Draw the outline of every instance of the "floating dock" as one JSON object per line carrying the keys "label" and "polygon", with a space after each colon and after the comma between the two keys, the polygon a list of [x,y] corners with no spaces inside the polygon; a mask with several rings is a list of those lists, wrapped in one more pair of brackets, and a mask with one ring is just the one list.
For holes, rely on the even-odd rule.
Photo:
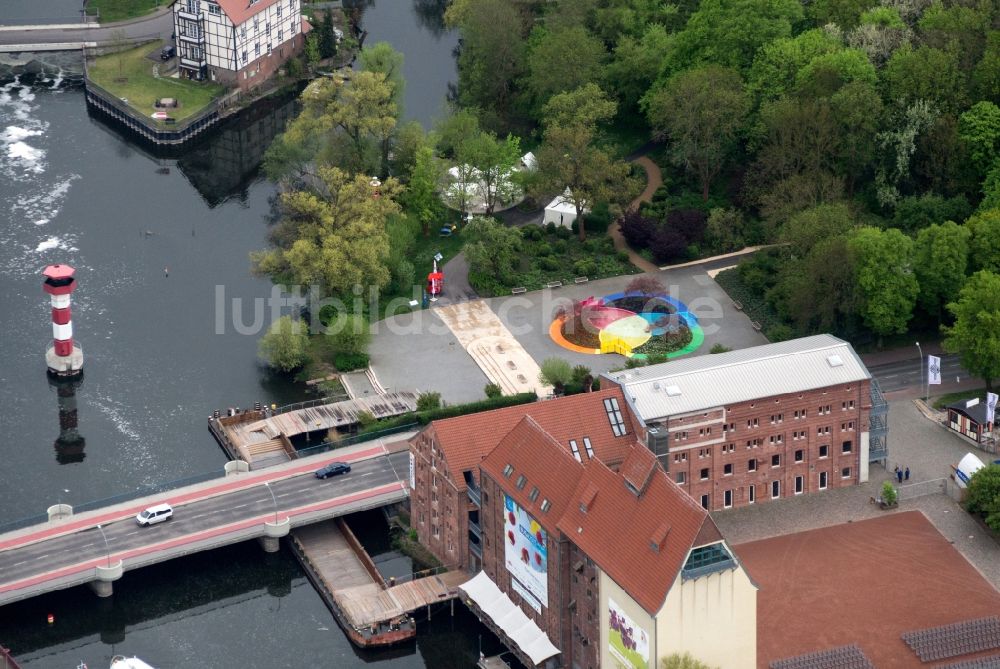
{"label": "floating dock", "polygon": [[[229,458],[247,462],[252,470],[295,459],[297,453],[290,439],[302,434],[322,433],[358,424],[358,414],[367,413],[379,419],[416,411],[417,395],[412,392],[395,392],[386,394],[333,402],[322,398],[275,409],[258,406],[252,409],[217,411],[208,420],[209,428]],[[316,444],[326,441],[324,436]]]}
{"label": "floating dock", "polygon": [[291,544],[309,578],[353,643],[361,647],[386,646],[413,638],[417,632],[412,612],[436,603],[451,601],[459,595],[458,587],[470,577],[464,572],[454,571],[418,578],[396,585],[387,584],[345,523],[340,518],[292,530]]}

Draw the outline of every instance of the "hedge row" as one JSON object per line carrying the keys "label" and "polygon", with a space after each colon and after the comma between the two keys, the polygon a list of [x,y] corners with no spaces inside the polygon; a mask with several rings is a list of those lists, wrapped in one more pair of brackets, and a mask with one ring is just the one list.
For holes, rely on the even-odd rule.
{"label": "hedge row", "polygon": [[383,420],[377,421],[361,429],[358,434],[366,434],[411,424],[415,422],[424,425],[436,420],[534,402],[538,399],[536,393],[531,392],[486,399],[480,401],[443,407],[431,410],[411,412]]}

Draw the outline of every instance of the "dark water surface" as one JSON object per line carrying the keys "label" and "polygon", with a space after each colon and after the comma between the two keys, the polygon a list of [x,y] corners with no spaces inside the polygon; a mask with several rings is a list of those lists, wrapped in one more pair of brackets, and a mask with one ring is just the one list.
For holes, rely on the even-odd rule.
{"label": "dark water surface", "polygon": [[[157,158],[113,126],[88,115],[80,83],[60,73],[38,79],[0,81],[0,445],[0,525],[40,513],[53,502],[82,503],[222,468],[224,457],[206,430],[206,418],[213,409],[261,401],[283,403],[301,398],[302,389],[269,374],[256,360],[258,333],[241,334],[233,324],[253,321],[252,301],[270,295],[270,282],[250,276],[248,254],[264,246],[273,186],[258,175],[257,163],[266,146],[294,111],[294,100],[277,101],[211,133],[206,142],[174,158]],[[195,667],[357,667],[371,663],[395,669],[472,667],[478,652],[481,625],[459,605],[452,619],[446,606],[421,627],[418,642],[379,654],[355,651],[287,551],[271,557],[249,543],[125,574],[111,600],[100,600],[86,588],[68,590],[0,608],[0,643],[10,646],[26,668],[105,667],[112,653],[136,654],[160,669]],[[370,40],[388,40],[406,55],[406,116],[428,125],[441,112],[448,83],[455,79],[454,35],[440,29],[440,2],[382,2],[362,8]],[[74,331],[86,355],[85,376],[78,388],[56,387],[46,379],[44,353],[51,340],[49,301],[41,289],[41,269],[54,262],[74,265],[79,283],[73,304]],[[2,0],[0,22],[69,17],[79,10],[79,0]],[[384,573],[401,576],[411,569],[408,559],[391,550],[377,517],[363,519],[360,532]],[[496,651],[496,640],[483,633],[483,650]],[[76,430],[65,418],[75,405]]]}

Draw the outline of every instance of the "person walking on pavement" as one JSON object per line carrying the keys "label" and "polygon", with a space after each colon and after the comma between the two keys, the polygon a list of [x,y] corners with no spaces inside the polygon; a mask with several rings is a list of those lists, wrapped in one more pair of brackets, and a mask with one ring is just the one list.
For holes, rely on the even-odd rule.
{"label": "person walking on pavement", "polygon": [[908,481],[910,477],[910,470],[908,466],[905,468],[904,475],[904,480]]}
{"label": "person walking on pavement", "polygon": [[897,467],[896,471],[897,481],[900,485],[901,484],[903,480],[904,472]]}

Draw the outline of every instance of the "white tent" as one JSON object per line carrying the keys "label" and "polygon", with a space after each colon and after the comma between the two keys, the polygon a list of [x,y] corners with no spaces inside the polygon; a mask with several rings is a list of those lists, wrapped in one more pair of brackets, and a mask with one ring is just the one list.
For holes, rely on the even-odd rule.
{"label": "white tent", "polygon": [[[551,223],[569,228],[576,219],[576,209],[575,204],[566,200],[567,197],[571,197],[571,192],[568,187],[562,195],[555,198],[546,206],[542,223],[544,225]],[[589,210],[585,208],[583,213],[588,213]]]}
{"label": "white tent", "polygon": [[537,160],[534,154],[529,151],[521,157],[521,165],[525,170],[532,171],[536,170],[537,164]]}

